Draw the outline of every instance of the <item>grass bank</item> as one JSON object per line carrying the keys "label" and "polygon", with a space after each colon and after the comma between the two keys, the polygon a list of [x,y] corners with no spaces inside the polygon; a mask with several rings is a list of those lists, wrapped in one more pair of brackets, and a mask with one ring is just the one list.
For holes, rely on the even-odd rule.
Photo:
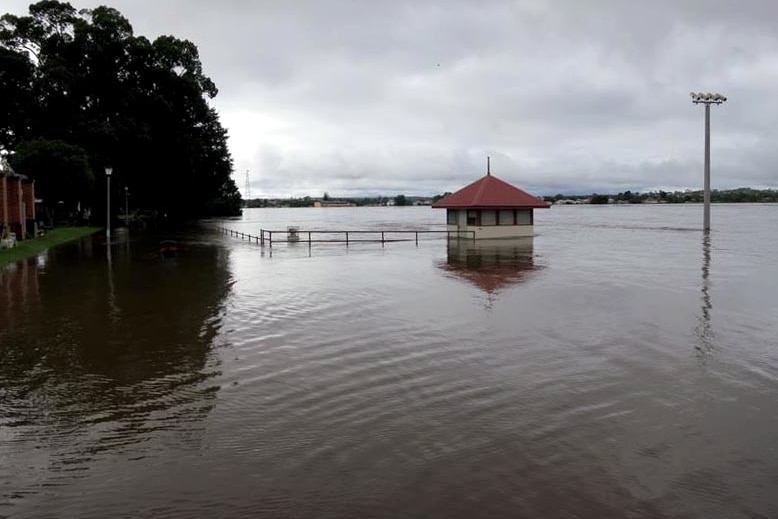
{"label": "grass bank", "polygon": [[84,236],[90,235],[100,230],[98,227],[64,227],[48,231],[45,236],[17,243],[17,246],[11,249],[0,249],[0,268],[17,261],[37,255],[45,250],[60,244],[78,239]]}

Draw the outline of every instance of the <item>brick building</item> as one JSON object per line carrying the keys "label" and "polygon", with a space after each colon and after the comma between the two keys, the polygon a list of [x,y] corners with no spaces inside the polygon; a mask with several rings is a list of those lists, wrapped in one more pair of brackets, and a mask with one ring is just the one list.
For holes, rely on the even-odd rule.
{"label": "brick building", "polygon": [[23,175],[16,174],[3,156],[0,160],[0,238],[6,238],[13,232],[18,240],[35,237],[36,233],[35,198],[35,190],[34,181]]}

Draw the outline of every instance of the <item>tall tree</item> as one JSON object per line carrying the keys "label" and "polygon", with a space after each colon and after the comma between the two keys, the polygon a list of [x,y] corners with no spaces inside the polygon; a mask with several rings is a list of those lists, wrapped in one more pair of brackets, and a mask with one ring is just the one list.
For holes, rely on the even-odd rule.
{"label": "tall tree", "polygon": [[[209,101],[219,92],[212,80],[204,74],[197,47],[191,42],[170,36],[161,36],[152,42],[141,36],[135,36],[131,24],[115,9],[106,7],[77,11],[69,4],[51,0],[45,0],[30,6],[28,16],[4,15],[0,20],[0,66],[0,93],[5,101],[0,122],[0,146],[10,150],[24,147],[25,141],[39,139],[75,146],[87,152],[90,170],[100,172],[107,165],[114,167],[115,189],[131,186],[136,203],[144,207],[156,209],[173,217],[192,217],[207,214],[218,206],[220,212],[234,214],[240,210],[240,196],[231,177],[233,166],[227,143],[227,134]],[[32,176],[41,174],[28,168],[30,163],[43,164],[45,160],[30,160],[30,152],[47,153],[53,148],[39,144],[25,148],[25,161],[18,160],[17,169]]]}

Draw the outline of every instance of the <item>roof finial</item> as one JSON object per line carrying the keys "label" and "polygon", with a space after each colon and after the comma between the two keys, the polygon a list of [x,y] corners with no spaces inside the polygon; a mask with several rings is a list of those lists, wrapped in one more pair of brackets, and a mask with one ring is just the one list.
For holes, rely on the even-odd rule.
{"label": "roof finial", "polygon": [[487,156],[487,175],[491,176],[490,175],[490,158],[491,157]]}

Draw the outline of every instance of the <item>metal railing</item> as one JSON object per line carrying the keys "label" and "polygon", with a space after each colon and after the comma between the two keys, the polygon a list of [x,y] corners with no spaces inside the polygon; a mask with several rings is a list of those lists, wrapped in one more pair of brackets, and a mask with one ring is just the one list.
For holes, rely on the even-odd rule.
{"label": "metal railing", "polygon": [[391,242],[405,242],[414,241],[418,246],[420,235],[445,235],[446,239],[465,237],[475,240],[475,231],[425,230],[291,230],[276,230],[260,229],[260,235],[254,235],[226,228],[218,227],[220,231],[230,236],[253,241],[263,246],[267,245],[271,249],[274,242],[297,243],[307,243],[310,248],[313,243],[344,243],[348,245],[354,243],[380,243],[384,245]]}

